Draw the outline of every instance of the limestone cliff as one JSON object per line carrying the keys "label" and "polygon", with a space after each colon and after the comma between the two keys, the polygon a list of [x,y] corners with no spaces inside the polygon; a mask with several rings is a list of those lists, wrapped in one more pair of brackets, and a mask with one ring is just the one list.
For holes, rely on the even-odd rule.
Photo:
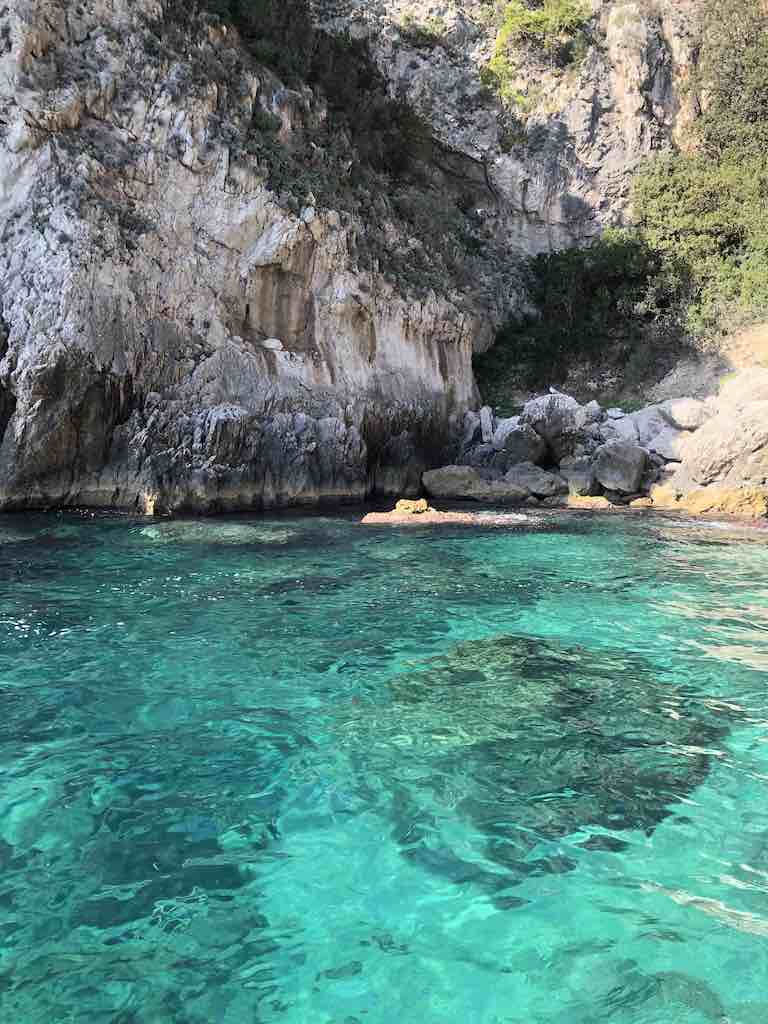
{"label": "limestone cliff", "polygon": [[696,97],[685,88],[699,51],[699,0],[594,0],[581,55],[562,70],[532,55],[521,60],[518,77],[519,103],[506,106],[491,96],[481,77],[491,55],[497,26],[492,13],[505,5],[471,0],[323,0],[329,27],[337,31],[349,24],[352,32],[367,38],[393,89],[432,122],[439,137],[486,168],[495,204],[485,213],[494,223],[494,231],[514,251],[526,255],[584,242],[607,225],[625,222],[632,173],[643,158],[681,137],[697,111]]}
{"label": "limestone cliff", "polygon": [[[283,158],[301,141],[303,162],[315,176],[354,174],[355,138],[328,128],[334,97],[321,85],[287,84],[250,54],[234,28],[174,0],[10,0],[0,13],[0,223],[4,237],[0,258],[0,505],[5,508],[67,505],[219,510],[363,497],[373,490],[412,491],[476,397],[470,359],[519,295],[515,282],[516,256],[588,237],[624,213],[630,169],[642,154],[668,141],[682,112],[674,85],[690,58],[685,2],[595,4],[594,43],[573,75],[553,78],[551,95],[528,119],[525,143],[507,144],[504,109],[479,79],[492,37],[476,2],[439,4],[447,38],[426,48],[402,31],[404,5],[346,2],[317,4],[313,32],[360,40],[392,104],[416,117],[423,136],[395,200],[369,187],[340,182],[338,203],[297,186],[296,163]],[[452,212],[450,223],[434,227],[441,205]],[[439,5],[410,4],[421,18]]]}

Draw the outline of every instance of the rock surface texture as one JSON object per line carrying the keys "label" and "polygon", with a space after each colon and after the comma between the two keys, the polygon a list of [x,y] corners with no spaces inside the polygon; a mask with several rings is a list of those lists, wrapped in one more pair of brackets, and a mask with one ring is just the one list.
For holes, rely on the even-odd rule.
{"label": "rock surface texture", "polygon": [[[0,507],[74,505],[217,510],[364,497],[371,489],[412,492],[452,419],[476,400],[471,365],[472,341],[482,333],[478,317],[433,292],[414,302],[378,273],[357,270],[350,253],[360,227],[350,215],[314,207],[311,196],[294,212],[278,200],[258,159],[243,159],[232,138],[239,123],[270,115],[287,136],[296,120],[324,117],[321,102],[308,91],[291,92],[267,70],[244,64],[238,40],[222,30],[194,33],[192,18],[183,22],[177,51],[157,26],[169,6],[152,0],[99,0],[74,6],[63,0],[14,0],[1,14],[4,37],[0,99],[5,124],[0,155],[2,337],[0,341]],[[153,26],[169,51],[150,60],[146,44]],[[230,72],[213,79],[214,60]]]}
{"label": "rock surface texture", "polygon": [[[669,142],[685,113],[677,88],[693,53],[688,0],[593,5],[595,42],[572,74],[550,81],[528,121],[526,143],[512,139],[502,106],[480,80],[493,40],[480,3],[331,0],[313,5],[315,22],[330,37],[346,33],[364,45],[392,97],[415,114],[429,142],[432,194],[460,196],[466,245],[451,283],[414,288],[383,265],[420,266],[435,219],[414,185],[400,188],[401,220],[378,208],[375,187],[351,210],[298,187],[285,153],[301,140],[311,173],[330,159],[311,133],[328,120],[329,98],[314,86],[286,84],[248,55],[236,31],[172,0],[9,0],[0,13],[0,226],[0,508],[80,505],[212,511],[364,497],[373,490],[415,494],[422,470],[439,462],[459,435],[465,452],[484,441],[501,476],[521,460],[539,465],[556,442],[561,457],[602,444],[589,420],[553,440],[527,419],[500,433],[489,414],[465,417],[478,403],[471,368],[472,351],[488,345],[495,325],[521,297],[514,281],[514,257],[582,241],[624,217],[631,171],[642,155]],[[407,11],[423,19],[439,13],[445,32],[429,45],[404,28]],[[514,484],[495,479],[481,487],[511,496]],[[375,223],[381,245],[371,256],[371,231]],[[745,408],[743,435],[754,428]]]}
{"label": "rock surface texture", "polygon": [[[556,392],[528,401],[518,420],[532,426],[545,445],[537,466],[525,459],[501,470],[496,463],[496,452],[481,444],[462,452],[463,461],[471,465],[447,467],[424,475],[424,487],[431,493],[444,497],[491,500],[495,487],[500,495],[510,484],[523,493],[506,499],[531,504],[543,499],[549,503],[568,493],[567,504],[575,508],[592,509],[626,505],[638,509],[656,508],[697,514],[726,513],[754,519],[768,516],[768,369],[752,368],[732,375],[723,385],[718,395],[704,401],[687,398],[663,401],[626,415],[620,408],[603,411],[578,404],[574,399]],[[496,430],[510,421],[498,420]]]}
{"label": "rock surface texture", "polygon": [[696,12],[699,0],[590,0],[592,45],[582,59],[571,64],[566,75],[554,73],[550,59],[521,66],[517,87],[527,112],[523,133],[489,98],[479,72],[493,52],[494,29],[488,17],[490,5],[482,0],[323,0],[324,21],[332,27],[350,26],[353,34],[370,40],[378,64],[396,92],[433,125],[437,134],[455,152],[464,154],[486,178],[488,187],[483,211],[497,231],[510,238],[518,251],[529,254],[575,244],[598,233],[603,226],[622,221],[628,202],[631,174],[640,159],[674,139],[692,119],[694,99],[682,88],[694,62],[698,44]]}

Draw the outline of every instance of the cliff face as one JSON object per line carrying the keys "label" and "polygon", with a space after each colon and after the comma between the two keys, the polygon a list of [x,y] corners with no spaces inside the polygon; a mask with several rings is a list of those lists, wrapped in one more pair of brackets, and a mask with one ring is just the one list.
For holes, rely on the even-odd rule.
{"label": "cliff face", "polygon": [[[178,9],[177,0],[12,0],[0,16],[0,223],[4,235],[0,259],[0,506],[72,505],[211,510],[363,497],[373,489],[403,493],[417,487],[422,468],[438,462],[464,411],[477,402],[470,361],[516,296],[515,256],[585,238],[623,215],[629,172],[640,155],[668,140],[681,113],[674,84],[688,61],[683,2],[659,5],[673,14],[644,14],[639,3],[606,5],[599,15],[606,46],[591,48],[576,76],[555,82],[558,93],[529,120],[527,146],[506,147],[499,105],[478,78],[490,31],[474,20],[479,4],[440,5],[448,30],[446,45],[425,47],[404,40],[400,8],[374,3],[323,4],[314,14],[321,29],[364,39],[392,98],[415,112],[429,133],[429,154],[401,194],[411,202],[420,189],[461,210],[461,237],[468,250],[452,257],[458,272],[442,287],[414,288],[388,264],[428,266],[430,217],[408,218],[374,196],[369,207],[329,202],[275,183],[281,149],[328,123],[328,97],[307,86],[289,87],[247,55],[235,30]],[[360,247],[374,232],[379,256],[363,260]],[[254,150],[241,142],[257,125],[262,141]],[[320,176],[328,157],[315,145]]]}
{"label": "cliff face", "polygon": [[[591,0],[592,14],[583,54],[564,70],[555,68],[549,59],[521,58],[515,84],[520,99],[509,114],[489,97],[479,72],[492,55],[497,25],[489,13],[504,6],[477,0],[334,0],[325,0],[323,7],[334,12],[328,23],[337,32],[344,22],[370,41],[379,65],[397,92],[432,122],[439,136],[487,168],[496,202],[492,215],[497,235],[517,253],[527,255],[584,242],[606,226],[625,222],[631,176],[640,161],[684,130],[695,114],[695,100],[683,87],[697,58],[699,0]],[[425,31],[433,33],[429,45],[424,45]]]}

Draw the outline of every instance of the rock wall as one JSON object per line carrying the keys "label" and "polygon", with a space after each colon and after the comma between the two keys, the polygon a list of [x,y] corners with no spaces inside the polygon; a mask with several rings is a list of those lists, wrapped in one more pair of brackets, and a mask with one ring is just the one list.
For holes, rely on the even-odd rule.
{"label": "rock wall", "polygon": [[[606,226],[627,221],[632,173],[644,157],[682,137],[698,110],[696,96],[683,88],[698,57],[698,0],[593,0],[586,53],[563,73],[550,67],[548,62],[521,61],[517,83],[522,102],[506,110],[483,83],[481,72],[492,54],[496,30],[491,4],[470,0],[322,0],[326,24],[336,31],[346,27],[370,41],[380,67],[388,77],[394,94],[401,95],[432,123],[439,137],[484,168],[496,201],[483,211],[496,233],[515,253],[530,255],[588,241]],[[413,30],[415,24],[433,33],[432,39]]]}
{"label": "rock wall", "polygon": [[[4,17],[2,71],[4,135],[0,156],[0,214],[4,242],[0,258],[4,338],[0,352],[0,502],[4,508],[69,504],[214,510],[365,496],[375,485],[400,492],[416,485],[419,470],[448,429],[451,414],[463,411],[475,398],[470,354],[481,323],[446,297],[410,301],[377,274],[353,272],[349,251],[355,227],[351,217],[305,204],[296,214],[279,204],[256,160],[238,164],[233,147],[212,135],[211,117],[222,112],[226,98],[215,81],[185,91],[194,58],[238,45],[226,36],[185,40],[198,53],[147,61],[145,26],[164,12],[155,0],[103,0],[74,8],[63,0],[18,1]],[[242,73],[238,102],[247,117],[262,109],[278,114],[287,133],[297,105],[319,103],[313,96],[288,92],[268,71]]]}
{"label": "rock wall", "polygon": [[[307,87],[290,88],[245,56],[236,32],[201,21],[173,0],[10,0],[0,15],[0,303],[0,508],[82,505],[211,511],[363,497],[374,490],[415,492],[423,469],[440,462],[447,442],[477,398],[471,367],[472,352],[489,344],[495,324],[521,296],[514,282],[515,256],[583,239],[624,215],[629,174],[638,157],[669,140],[681,111],[674,84],[689,55],[684,28],[688,2],[661,2],[650,15],[639,3],[595,5],[606,46],[592,48],[575,76],[554,82],[550,105],[530,118],[526,147],[505,145],[502,112],[478,76],[492,38],[477,19],[480,3],[441,4],[449,30],[446,44],[425,49],[408,41],[400,28],[403,4],[324,2],[315,11],[321,27],[366,39],[393,95],[424,116],[435,136],[441,179],[473,195],[477,256],[461,292],[452,286],[415,295],[376,265],[362,270],[356,246],[368,227],[357,214],[318,205],[311,193],[292,205],[271,184],[262,160],[242,149],[238,130],[266,115],[278,120],[277,143],[327,116],[324,98]],[[400,225],[384,226],[392,245],[419,246]],[[421,16],[436,5],[415,4]]]}

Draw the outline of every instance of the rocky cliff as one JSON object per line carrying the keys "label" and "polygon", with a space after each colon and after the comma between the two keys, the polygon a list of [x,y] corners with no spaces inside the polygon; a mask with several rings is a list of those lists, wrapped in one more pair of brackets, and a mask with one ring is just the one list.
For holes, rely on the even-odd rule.
{"label": "rocky cliff", "polygon": [[[0,223],[4,237],[0,258],[0,506],[8,509],[72,504],[129,508],[220,510],[364,497],[373,490],[405,492],[417,488],[422,469],[439,463],[466,410],[477,403],[470,358],[520,296],[514,266],[520,255],[584,239],[625,216],[628,176],[641,155],[668,142],[685,112],[675,84],[685,76],[693,49],[688,2],[595,3],[586,53],[567,73],[545,69],[523,126],[510,135],[510,114],[481,78],[495,33],[479,3],[324,2],[313,7],[309,46],[326,57],[326,70],[286,84],[227,21],[174,0],[9,0],[0,13]],[[348,95],[350,80],[396,126],[373,156],[361,155]],[[441,19],[437,36],[414,32],[412,17]]]}

